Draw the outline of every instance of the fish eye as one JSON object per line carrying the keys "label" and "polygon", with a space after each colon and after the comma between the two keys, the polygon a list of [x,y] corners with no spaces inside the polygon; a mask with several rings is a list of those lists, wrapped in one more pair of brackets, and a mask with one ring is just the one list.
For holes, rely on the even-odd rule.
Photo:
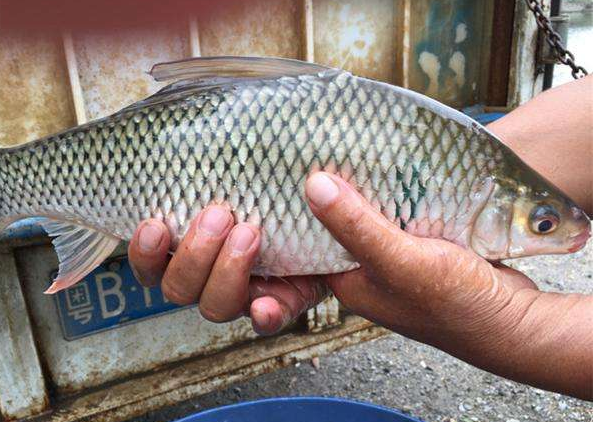
{"label": "fish eye", "polygon": [[554,207],[550,205],[541,205],[534,208],[530,215],[530,227],[533,232],[537,234],[548,234],[554,231],[560,223],[560,216]]}

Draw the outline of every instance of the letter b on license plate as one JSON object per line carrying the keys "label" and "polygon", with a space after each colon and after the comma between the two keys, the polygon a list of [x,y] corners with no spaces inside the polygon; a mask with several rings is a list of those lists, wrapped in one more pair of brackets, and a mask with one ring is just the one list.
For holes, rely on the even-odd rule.
{"label": "letter b on license plate", "polygon": [[133,275],[128,261],[124,256],[107,261],[77,284],[66,290],[59,292],[56,296],[57,305],[64,337],[68,340],[72,340],[160,314],[180,309],[180,307],[169,302],[164,297],[160,288],[146,288],[140,285]]}

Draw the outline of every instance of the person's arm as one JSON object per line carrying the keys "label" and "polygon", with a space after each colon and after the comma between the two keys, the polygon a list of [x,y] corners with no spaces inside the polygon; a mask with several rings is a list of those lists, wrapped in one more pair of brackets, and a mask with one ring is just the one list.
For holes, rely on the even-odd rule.
{"label": "person's arm", "polygon": [[[431,344],[473,364],[511,379],[593,400],[593,296],[540,293],[529,279],[512,269],[493,266],[473,253],[445,241],[416,238],[396,228],[371,209],[349,186],[333,176],[327,175],[338,188],[338,195],[328,200],[328,188],[316,186],[320,176],[313,176],[308,182],[307,191],[316,215],[363,264],[363,270],[328,277],[290,278],[288,283],[278,280],[249,279],[249,270],[255,257],[259,240],[258,235],[244,252],[236,252],[231,246],[233,237],[247,228],[257,233],[258,229],[240,224],[231,230],[231,213],[218,207],[214,215],[208,215],[224,230],[214,231],[204,226],[209,208],[200,215],[168,267],[169,234],[163,223],[153,220],[142,225],[130,245],[130,257],[141,281],[155,285],[162,277],[165,294],[177,303],[199,302],[206,317],[214,321],[227,321],[246,311],[258,333],[269,334],[276,332],[326,295],[324,286],[329,285],[340,300],[355,312],[407,336]],[[555,119],[559,112],[552,110],[553,104],[561,104],[567,95],[579,110],[591,110],[593,102],[590,77],[573,85],[547,92],[489,127],[530,164],[591,212],[593,177],[587,162],[591,163],[592,131],[582,129],[591,126],[590,112],[571,113],[569,118]],[[545,140],[547,146],[534,152],[530,146],[539,139]],[[569,183],[562,186],[571,177],[578,179],[578,190]],[[560,172],[554,163],[565,165]]]}
{"label": "person's arm", "polygon": [[506,144],[527,163],[562,190],[587,212],[589,216],[593,215],[593,74],[581,79],[544,92],[504,117],[490,124],[489,128]]}
{"label": "person's arm", "polygon": [[474,365],[499,375],[525,383],[593,401],[593,296],[543,293],[523,274],[503,266],[494,266],[470,251],[443,240],[419,238],[404,232],[375,211],[350,185],[333,175],[318,172],[307,181],[307,193],[312,210],[337,239],[362,265],[362,269],[344,274],[329,276],[327,282],[341,303],[356,313],[405,336],[434,346]]}

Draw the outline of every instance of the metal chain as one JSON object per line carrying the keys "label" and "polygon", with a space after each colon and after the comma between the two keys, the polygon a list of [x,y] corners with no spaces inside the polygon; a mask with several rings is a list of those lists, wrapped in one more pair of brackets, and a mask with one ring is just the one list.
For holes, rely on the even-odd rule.
{"label": "metal chain", "polygon": [[541,0],[526,0],[527,5],[535,16],[537,24],[545,33],[545,41],[549,44],[558,60],[563,64],[569,66],[572,70],[572,76],[576,79],[586,76],[588,73],[585,68],[576,64],[574,54],[564,47],[561,36],[553,29],[551,22],[543,11]]}

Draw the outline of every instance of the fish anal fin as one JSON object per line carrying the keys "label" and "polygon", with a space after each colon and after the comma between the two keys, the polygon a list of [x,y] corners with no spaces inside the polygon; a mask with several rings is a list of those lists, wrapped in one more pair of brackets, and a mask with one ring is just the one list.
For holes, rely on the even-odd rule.
{"label": "fish anal fin", "polygon": [[53,244],[59,259],[59,270],[57,278],[45,293],[52,294],[65,289],[77,283],[99,266],[102,262],[112,254],[120,242],[118,238],[97,231],[90,228],[70,223],[53,220],[43,220],[42,226],[53,239]]}
{"label": "fish anal fin", "polygon": [[149,73],[157,81],[163,81],[179,79],[196,79],[200,80],[214,78],[268,78],[309,74],[314,74],[331,69],[327,67],[313,63],[293,59],[269,57],[225,56],[215,56],[211,57],[199,57],[164,63],[155,64]]}

